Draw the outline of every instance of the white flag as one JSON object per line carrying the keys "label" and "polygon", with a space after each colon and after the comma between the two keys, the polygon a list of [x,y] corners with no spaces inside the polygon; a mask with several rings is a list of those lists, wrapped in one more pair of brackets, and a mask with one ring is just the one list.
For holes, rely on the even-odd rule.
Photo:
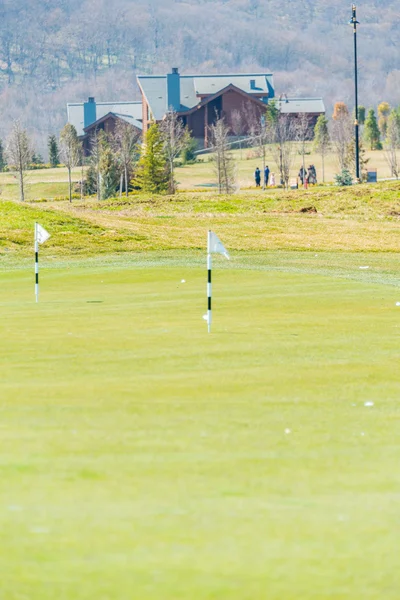
{"label": "white flag", "polygon": [[39,224],[36,224],[36,230],[37,240],[39,244],[43,244],[44,243],[50,238],[50,234]]}
{"label": "white flag", "polygon": [[214,232],[210,232],[209,241],[209,247],[208,252],[211,253],[218,253],[223,254],[229,261],[229,255],[227,251],[222,243],[218,237]]}

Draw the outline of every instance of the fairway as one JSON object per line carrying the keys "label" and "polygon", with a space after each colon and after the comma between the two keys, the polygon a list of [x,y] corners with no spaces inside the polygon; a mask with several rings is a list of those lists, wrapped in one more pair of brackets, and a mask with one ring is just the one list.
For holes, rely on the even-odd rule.
{"label": "fairway", "polygon": [[[301,272],[282,263],[280,270],[271,269],[267,259],[244,267],[234,255],[230,265],[221,256],[214,259],[214,321],[211,336],[202,317],[206,308],[206,272],[203,257],[168,265],[149,259],[149,264],[89,262],[80,266],[60,262],[41,272],[41,303],[35,306],[32,268],[0,272],[1,294],[1,463],[3,475],[0,496],[0,597],[5,600],[201,600],[205,599],[242,600],[398,599],[400,580],[398,569],[399,421],[400,291],[395,278],[387,286],[367,272],[358,266],[384,259],[356,257],[353,278],[322,268]],[[345,260],[335,254],[339,271]]]}

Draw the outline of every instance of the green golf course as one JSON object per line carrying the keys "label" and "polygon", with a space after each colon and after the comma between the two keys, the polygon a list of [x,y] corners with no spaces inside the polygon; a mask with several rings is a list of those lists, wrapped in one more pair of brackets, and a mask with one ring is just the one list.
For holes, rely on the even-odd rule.
{"label": "green golf course", "polygon": [[[196,198],[186,205],[168,198],[142,204],[137,200],[96,205],[0,203],[0,359],[1,375],[0,598],[7,600],[341,600],[398,598],[400,585],[398,562],[400,470],[399,463],[400,258],[398,254],[397,187],[358,195],[332,198],[311,195],[269,200]],[[231,261],[216,255],[213,261],[213,327],[210,335],[203,317],[206,310],[206,231],[211,226],[230,250]],[[35,305],[32,238],[35,219],[53,235],[40,249],[40,302]],[[313,203],[317,214],[298,212]]]}
{"label": "green golf course", "polygon": [[215,259],[213,333],[208,336],[202,316],[205,310],[205,270],[186,260],[179,266],[132,263],[43,270],[40,304],[34,305],[31,271],[11,271],[2,275],[1,313],[2,482],[0,524],[3,598],[11,599],[227,598],[231,599],[366,598],[397,598],[399,581],[396,550],[400,531],[396,499],[400,488],[398,436],[400,383],[398,377],[400,314],[400,289],[362,281],[363,271],[353,263],[356,280],[308,273],[272,271],[258,259],[258,270],[229,267]]}

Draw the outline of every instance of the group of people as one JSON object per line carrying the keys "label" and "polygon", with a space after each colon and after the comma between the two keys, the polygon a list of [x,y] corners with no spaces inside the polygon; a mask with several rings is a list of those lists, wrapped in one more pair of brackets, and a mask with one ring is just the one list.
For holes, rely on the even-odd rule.
{"label": "group of people", "polygon": [[302,166],[301,167],[298,175],[302,185],[315,184],[317,184],[317,179],[316,170],[314,165],[309,165],[308,170]]}
{"label": "group of people", "polygon": [[[302,185],[306,186],[310,184],[317,184],[317,179],[316,170],[314,165],[309,165],[308,170],[301,165],[298,176],[300,180]],[[271,172],[267,164],[264,171],[264,187],[272,186],[276,186],[275,174]],[[254,173],[255,184],[257,188],[261,186],[261,172],[258,166]]]}
{"label": "group of people", "polygon": [[[275,181],[275,174],[270,172],[268,165],[265,167],[264,174],[264,183],[265,187],[271,186],[275,186],[276,182]],[[255,182],[256,183],[256,187],[260,187],[261,185],[261,172],[259,168],[257,167],[254,174]]]}

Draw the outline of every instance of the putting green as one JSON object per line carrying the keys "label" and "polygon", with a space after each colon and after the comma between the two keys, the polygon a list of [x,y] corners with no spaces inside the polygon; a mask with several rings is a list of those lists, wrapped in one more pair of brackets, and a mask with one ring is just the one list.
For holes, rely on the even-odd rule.
{"label": "putting green", "polygon": [[400,584],[398,562],[400,473],[399,468],[399,409],[400,307],[394,306],[400,295],[396,287],[310,274],[217,268],[214,273],[214,322],[211,336],[202,317],[205,311],[205,270],[195,266],[138,268],[67,268],[42,271],[41,303],[34,305],[32,271],[20,270],[1,274],[0,379],[1,416],[0,597],[9,600],[123,600],[225,599],[229,600],[398,599]]}

